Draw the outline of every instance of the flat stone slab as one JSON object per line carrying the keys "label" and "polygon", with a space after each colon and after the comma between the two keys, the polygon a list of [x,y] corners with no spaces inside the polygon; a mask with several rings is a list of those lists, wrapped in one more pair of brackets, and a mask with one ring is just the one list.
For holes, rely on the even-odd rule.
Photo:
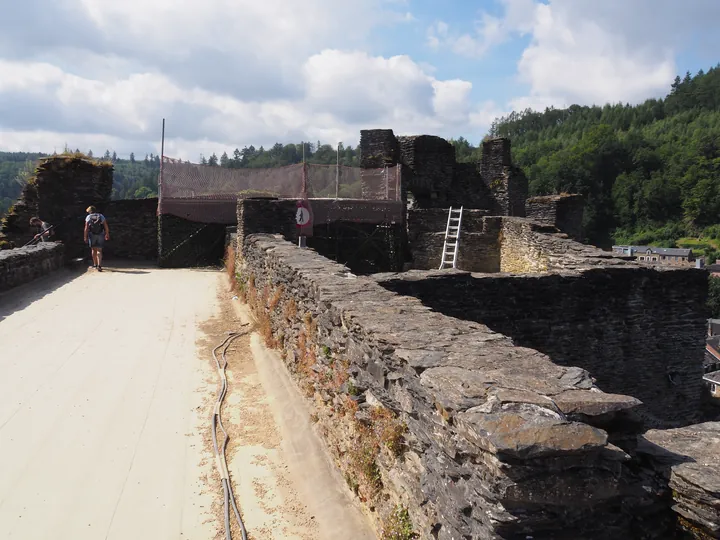
{"label": "flat stone slab", "polygon": [[674,429],[648,431],[639,441],[638,452],[648,455],[656,462],[670,468],[670,487],[673,491],[674,510],[685,520],[693,526],[701,529],[712,538],[720,538],[720,422],[710,422]]}

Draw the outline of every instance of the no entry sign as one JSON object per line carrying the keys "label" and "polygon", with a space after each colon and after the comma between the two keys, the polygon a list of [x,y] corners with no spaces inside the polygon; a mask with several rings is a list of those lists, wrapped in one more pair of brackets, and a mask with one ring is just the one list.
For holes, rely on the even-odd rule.
{"label": "no entry sign", "polygon": [[299,234],[302,236],[312,236],[312,215],[307,201],[300,200],[297,202],[296,213],[296,224],[299,229]]}

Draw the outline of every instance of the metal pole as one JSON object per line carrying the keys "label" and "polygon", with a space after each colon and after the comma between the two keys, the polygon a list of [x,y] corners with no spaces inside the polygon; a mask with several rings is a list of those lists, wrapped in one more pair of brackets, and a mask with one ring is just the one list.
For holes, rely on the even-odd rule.
{"label": "metal pole", "polygon": [[386,165],[384,169],[385,191],[385,200],[389,200],[389,177],[388,166]]}
{"label": "metal pole", "polygon": [[161,147],[161,153],[160,176],[158,186],[158,208],[157,212],[158,218],[158,264],[160,264],[162,259],[162,228],[160,214],[162,207],[163,193],[162,195],[163,183],[164,159],[164,149],[165,127],[165,120],[163,117],[162,124]]}
{"label": "metal pole", "polygon": [[340,153],[339,155],[340,150],[340,146],[341,142],[337,142],[337,154],[336,175],[336,186],[335,199],[339,199],[339,181]]}
{"label": "metal pole", "polygon": [[160,174],[158,194],[159,202],[163,201],[162,200],[162,188],[163,182],[164,160],[164,149],[165,127],[165,120],[163,117],[162,124],[161,147],[161,155]]}

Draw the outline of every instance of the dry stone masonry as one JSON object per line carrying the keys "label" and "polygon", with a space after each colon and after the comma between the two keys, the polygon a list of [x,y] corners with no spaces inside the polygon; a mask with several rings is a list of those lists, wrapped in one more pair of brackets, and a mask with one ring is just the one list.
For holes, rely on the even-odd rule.
{"label": "dry stone masonry", "polygon": [[[636,398],[600,392],[584,369],[554,365],[547,356],[535,350],[515,346],[511,340],[481,324],[452,318],[430,310],[415,298],[394,294],[369,278],[355,277],[338,264],[271,235],[250,235],[239,246],[238,271],[245,296],[255,308],[267,339],[283,349],[287,364],[316,405],[319,428],[350,484],[376,513],[380,521],[397,503],[407,507],[420,538],[489,538],[626,538],[632,517],[622,511],[622,469],[628,455],[608,441],[614,436],[621,438],[632,424],[621,420],[623,414],[641,404]],[[391,411],[405,429],[400,453],[387,452],[388,446],[366,449],[356,435],[377,428],[378,409]],[[369,483],[379,491],[374,496]]]}
{"label": "dry stone masonry", "polygon": [[687,536],[701,539],[720,538],[720,422],[710,422],[671,430],[651,430],[641,438],[637,450],[638,455],[646,459],[654,474],[659,475],[665,496],[672,501],[673,509],[677,514],[680,528]]}
{"label": "dry stone masonry", "polygon": [[526,199],[526,216],[535,222],[553,226],[565,233],[571,238],[580,242],[584,241],[583,227],[584,201],[582,196],[577,194],[563,194],[559,195],[539,196]]}
{"label": "dry stone masonry", "polygon": [[0,251],[0,291],[4,291],[39,278],[59,269],[63,266],[64,246],[57,243],[48,242],[32,246]]}
{"label": "dry stone masonry", "polygon": [[[483,143],[483,156],[480,163],[457,163],[454,146],[442,138],[428,135],[396,137],[392,130],[362,130],[361,135],[361,167],[366,168],[401,165],[402,199],[413,208],[445,208],[462,205],[469,209],[489,210],[495,215],[524,216],[528,187],[527,179],[519,168],[512,166],[510,141],[506,139],[492,139]],[[372,191],[372,186],[368,185],[362,189]]]}
{"label": "dry stone masonry", "polygon": [[104,257],[108,259],[122,259],[146,261],[155,261],[158,257],[157,210],[157,197],[148,199],[126,200],[112,201],[98,205],[98,209],[106,216],[111,232],[111,240],[104,245]]}
{"label": "dry stone masonry", "polygon": [[65,246],[65,258],[70,259],[86,255],[86,247],[83,240],[83,230],[87,207],[91,205],[97,206],[109,202],[112,190],[112,164],[93,160],[80,154],[64,154],[41,159],[34,176],[23,189],[20,200],[10,210],[8,214],[3,220],[1,234],[19,246],[24,244],[32,238],[36,231],[28,225],[30,217],[37,216],[55,226],[55,239],[61,241]]}

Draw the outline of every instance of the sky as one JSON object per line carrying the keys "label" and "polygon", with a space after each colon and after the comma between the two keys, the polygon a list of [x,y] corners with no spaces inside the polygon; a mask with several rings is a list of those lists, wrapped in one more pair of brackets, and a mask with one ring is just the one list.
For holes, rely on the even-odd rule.
{"label": "sky", "polygon": [[466,139],[477,145],[494,119],[515,110],[613,103],[637,103],[667,94],[675,75],[706,69],[720,63],[720,0],[707,0],[325,0],[0,0],[0,151],[59,151],[66,146],[99,154],[107,149],[123,156],[160,152],[162,118],[166,120],[165,156],[193,160],[239,148],[305,141],[357,145],[361,129],[390,128],[402,135],[427,134]]}

